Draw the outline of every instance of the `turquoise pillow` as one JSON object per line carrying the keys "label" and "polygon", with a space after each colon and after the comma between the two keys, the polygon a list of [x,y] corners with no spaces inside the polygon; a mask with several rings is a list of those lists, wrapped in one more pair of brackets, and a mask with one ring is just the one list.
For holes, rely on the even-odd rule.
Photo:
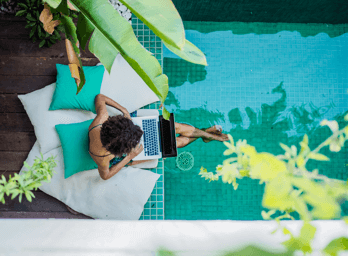
{"label": "turquoise pillow", "polygon": [[66,124],[62,124],[54,125],[57,131],[60,139],[63,151],[64,164],[65,168],[64,175],[65,179],[71,176],[76,173],[87,170],[97,169],[98,167],[92,158],[89,153],[89,144],[88,131],[90,126],[94,119],[92,119],[79,123]]}
{"label": "turquoise pillow", "polygon": [[86,82],[81,91],[76,96],[77,88],[75,79],[71,77],[71,73],[68,65],[56,64],[57,71],[57,75],[56,88],[52,98],[52,101],[50,105],[49,110],[69,109],[78,109],[87,110],[92,112],[96,114],[95,105],[94,101],[96,96],[100,93],[100,90],[104,74],[104,68],[102,65],[96,66],[83,66],[83,70],[86,78]]}

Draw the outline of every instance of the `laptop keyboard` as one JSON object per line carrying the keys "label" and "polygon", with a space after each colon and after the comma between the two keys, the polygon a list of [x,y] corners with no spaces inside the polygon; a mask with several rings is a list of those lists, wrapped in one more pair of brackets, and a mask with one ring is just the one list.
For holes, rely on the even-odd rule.
{"label": "laptop keyboard", "polygon": [[146,120],[142,120],[143,129],[144,133],[144,152],[145,156],[151,156],[158,155],[159,153],[159,140],[158,135],[159,137],[157,126],[158,128],[158,122],[154,119],[150,119]]}

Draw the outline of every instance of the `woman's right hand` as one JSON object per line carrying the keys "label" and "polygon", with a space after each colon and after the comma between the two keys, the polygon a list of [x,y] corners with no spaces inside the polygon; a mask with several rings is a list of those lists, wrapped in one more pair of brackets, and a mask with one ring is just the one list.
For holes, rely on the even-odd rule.
{"label": "woman's right hand", "polygon": [[132,159],[134,158],[141,153],[143,149],[143,145],[139,143],[136,147],[132,149],[133,150],[129,153],[129,157]]}

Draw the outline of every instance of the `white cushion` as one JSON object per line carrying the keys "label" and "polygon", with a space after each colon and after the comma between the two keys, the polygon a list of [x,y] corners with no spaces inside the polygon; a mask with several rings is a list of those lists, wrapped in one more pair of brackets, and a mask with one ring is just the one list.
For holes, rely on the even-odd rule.
{"label": "white cushion", "polygon": [[[110,74],[105,70],[102,84],[100,93],[105,95],[112,99],[127,109],[130,113],[144,106],[154,102],[159,101],[159,99],[156,95],[146,84],[142,79],[133,69],[121,55],[122,54],[118,54],[115,59],[111,70]],[[108,113],[112,115],[120,114],[120,112],[113,107],[107,106]],[[96,65],[102,65],[101,63]]]}
{"label": "white cushion", "polygon": [[[97,169],[77,173],[67,179],[64,179],[64,165],[62,148],[58,147],[44,154],[42,158],[46,159],[51,156],[57,156],[54,161],[58,164],[54,169],[56,173],[54,173],[50,183],[43,182],[39,189],[44,192],[56,198],[64,203],[74,210],[81,213],[96,219],[131,220],[139,220],[144,206],[150,196],[157,181],[160,175],[147,170],[137,168],[129,167],[122,168],[118,173],[108,180],[102,180]],[[25,161],[31,166],[33,164],[36,157],[40,157],[39,145],[37,140]],[[27,170],[23,165],[20,174]]]}
{"label": "white cushion", "polygon": [[[85,110],[58,110],[48,111],[57,84],[53,83],[43,88],[24,95],[18,95],[28,115],[31,122],[34,127],[34,131],[42,153],[45,153],[61,145],[58,134],[55,129],[55,124],[67,124],[81,122],[95,118],[96,114]],[[154,94],[122,57],[119,53],[114,61],[113,70],[110,75],[105,71],[101,88],[101,93],[112,99],[127,109],[130,113],[148,104],[158,101],[158,97]],[[106,105],[110,117],[121,113],[113,107]]]}
{"label": "white cushion", "polygon": [[85,110],[58,110],[50,111],[48,110],[52,100],[52,97],[56,87],[56,82],[43,88],[27,94],[18,96],[24,107],[34,128],[35,134],[40,147],[40,151],[44,154],[49,151],[60,146],[61,145],[59,137],[55,127],[56,124],[67,124],[81,122],[95,118],[96,114]]}

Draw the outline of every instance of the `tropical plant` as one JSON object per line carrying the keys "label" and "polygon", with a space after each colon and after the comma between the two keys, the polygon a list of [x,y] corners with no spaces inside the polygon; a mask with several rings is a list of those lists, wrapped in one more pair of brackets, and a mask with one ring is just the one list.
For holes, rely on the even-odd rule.
{"label": "tropical plant", "polygon": [[[42,0],[49,5],[44,8],[51,12],[58,11],[61,15],[59,19],[65,28],[66,43],[70,65],[71,75],[75,78],[77,85],[77,93],[79,93],[85,83],[81,60],[79,57],[80,52],[79,45],[84,51],[89,40],[88,49],[98,58],[110,73],[116,54],[120,53],[129,64],[133,68],[149,87],[159,98],[162,104],[166,98],[168,93],[168,79],[166,75],[162,73],[162,69],[157,59],[154,57],[138,42],[131,26],[113,7],[107,0],[81,1],[77,0]],[[161,38],[165,46],[175,54],[188,61],[198,64],[207,65],[205,55],[195,46],[185,38],[185,32],[181,18],[171,0],[119,0],[160,38]],[[68,13],[68,8],[75,9],[79,12],[77,28]],[[163,114],[165,118],[169,118],[169,112],[163,107]]]}
{"label": "tropical plant", "polygon": [[[16,16],[25,16],[27,24],[25,27],[30,29],[29,37],[34,41],[40,41],[39,47],[47,46],[50,47],[58,41],[56,40],[61,40],[61,35],[60,37],[59,31],[63,31],[63,26],[57,26],[53,34],[50,34],[46,32],[42,23],[39,18],[43,8],[42,2],[39,0],[35,0],[31,1],[28,0],[18,3],[18,5],[21,9],[16,14]],[[55,13],[54,18],[56,20],[58,20],[60,15],[59,13]]]}
{"label": "tropical plant", "polygon": [[9,176],[8,182],[3,174],[0,183],[0,201],[5,205],[5,200],[4,195],[6,194],[7,196],[12,195],[11,200],[13,200],[19,194],[19,202],[21,202],[23,193],[29,202],[32,202],[32,197],[36,198],[35,197],[31,190],[36,189],[42,185],[41,182],[45,182],[49,183],[53,175],[54,169],[57,165],[55,162],[55,157],[52,156],[44,160],[41,152],[41,160],[38,156],[35,160],[34,163],[31,167],[24,161],[24,165],[29,171],[23,171],[23,174],[19,175],[15,172],[14,177]]}
{"label": "tropical plant", "polygon": [[[329,127],[333,134],[312,151],[308,145],[308,136],[305,134],[298,150],[296,146],[289,147],[281,142],[280,145],[284,150],[286,154],[275,156],[272,154],[263,152],[259,153],[256,151],[255,147],[248,145],[246,140],[240,140],[235,143],[231,135],[228,134],[230,142],[224,142],[227,148],[223,155],[236,155],[223,161],[223,164],[216,167],[216,174],[208,172],[203,166],[199,174],[202,177],[211,181],[216,180],[221,176],[224,183],[232,184],[235,190],[238,188],[237,179],[241,179],[247,177],[260,180],[260,184],[265,183],[265,189],[262,202],[263,207],[269,209],[268,213],[263,210],[261,214],[264,220],[276,220],[279,225],[275,231],[280,230],[285,234],[290,234],[290,239],[283,243],[290,251],[300,250],[309,254],[312,250],[310,244],[316,231],[315,227],[310,224],[310,221],[314,219],[332,219],[343,218],[348,225],[348,216],[342,216],[340,203],[348,199],[348,183],[341,180],[332,179],[320,174],[318,169],[311,171],[307,170],[306,165],[310,159],[318,161],[329,161],[330,159],[319,152],[324,146],[329,146],[330,151],[335,152],[340,151],[348,137],[348,125],[340,130],[337,121],[332,121],[324,120],[319,124]],[[294,219],[291,213],[297,212],[304,223],[299,237],[294,237],[290,231],[280,225],[280,219]],[[348,247],[348,238],[343,237],[332,242],[328,251],[332,251],[335,244],[344,243],[346,250]],[[279,217],[272,218],[272,215],[281,213]],[[348,113],[343,119],[348,122]]]}

